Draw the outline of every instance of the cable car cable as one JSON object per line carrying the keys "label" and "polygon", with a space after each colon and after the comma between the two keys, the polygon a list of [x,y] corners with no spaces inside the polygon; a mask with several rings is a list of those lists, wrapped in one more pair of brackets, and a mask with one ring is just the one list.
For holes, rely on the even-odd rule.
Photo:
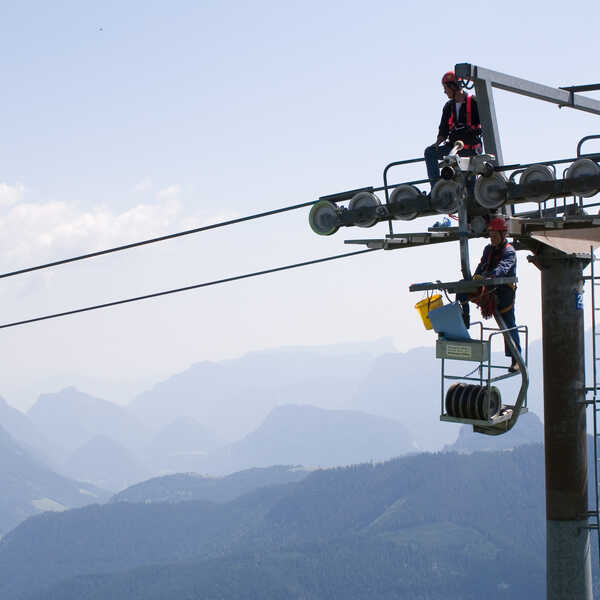
{"label": "cable car cable", "polygon": [[[126,244],[55,261],[0,274],[0,279],[6,278],[79,261],[155,243],[232,225],[256,219],[283,213],[311,206],[319,202],[321,198],[319,199],[253,214],[196,228],[181,231],[157,237]],[[428,182],[427,178],[408,183],[413,184]],[[385,185],[384,187],[373,188],[373,191],[380,191],[385,189]],[[391,189],[401,184],[394,184],[386,186]]]}
{"label": "cable car cable", "polygon": [[38,265],[0,274],[0,279],[18,275],[82,260],[104,255],[137,247],[180,237],[222,227],[228,226],[255,219],[282,213],[310,206],[318,202],[318,200],[298,204],[262,212],[204,226],[161,236],[118,246],[69,258]]}
{"label": "cable car cable", "polygon": [[[6,278],[31,272],[100,256],[158,242],[232,225],[255,219],[287,212],[314,205],[327,196],[315,200],[254,214],[187,230],[122,245],[102,250],[26,268],[0,274],[0,279]],[[494,171],[503,171],[525,166],[518,163],[510,165],[495,166]],[[567,163],[576,159],[555,160],[529,164],[541,164],[545,165]],[[372,188],[373,192],[395,188],[406,184],[388,184],[390,185]],[[408,186],[428,182],[428,178],[407,182]],[[584,156],[598,158],[600,154],[590,154]],[[332,196],[339,196],[339,193]],[[414,159],[420,161],[424,159]]]}
{"label": "cable car cable", "polygon": [[0,325],[0,329],[8,328],[80,313],[158,297],[210,286],[221,284],[282,271],[325,262],[371,252],[379,249],[372,248],[302,262],[293,264],[225,278],[178,288],[110,302],[53,314],[33,318]]}

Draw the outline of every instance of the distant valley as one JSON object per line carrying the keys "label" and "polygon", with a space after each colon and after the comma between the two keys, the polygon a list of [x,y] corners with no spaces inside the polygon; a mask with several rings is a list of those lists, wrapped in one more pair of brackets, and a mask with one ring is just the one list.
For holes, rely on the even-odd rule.
{"label": "distant valley", "polygon": [[[10,490],[0,515],[0,596],[4,600],[151,600],[188,596],[198,589],[207,595],[295,600],[328,598],[390,600],[397,597],[479,600],[482,588],[490,599],[526,600],[544,593],[544,512],[543,425],[534,411],[522,416],[513,432],[497,437],[475,435],[470,427],[439,422],[439,368],[431,349],[419,348],[406,353],[360,351],[349,356],[330,348],[271,351],[224,363],[201,363],[159,384],[124,408],[72,388],[42,396],[26,415],[0,401],[5,462],[0,485]],[[530,406],[539,406],[539,398],[531,397]]]}
{"label": "distant valley", "polygon": [[[310,469],[389,460],[402,455],[440,449],[467,452],[511,448],[522,444],[541,441],[541,422],[532,414],[522,417],[521,425],[508,435],[496,438],[474,435],[470,428],[439,422],[439,365],[430,349],[422,348],[405,353],[392,352],[391,342],[383,340],[374,343],[311,348],[288,348],[252,353],[239,359],[217,363],[200,363],[158,384],[132,401],[128,407],[120,406],[69,387],[57,393],[44,393],[25,415],[0,398],[0,422],[14,451],[5,453],[6,472],[27,472],[16,457],[25,456],[57,480],[65,483],[65,489],[37,497],[11,495],[12,508],[7,510],[6,529],[46,508],[61,509],[104,500],[111,494],[150,479],[178,473],[195,473],[199,476],[222,476],[248,469],[293,464]],[[72,485],[98,490],[92,495],[71,494]],[[14,485],[14,478],[0,484]]]}
{"label": "distant valley", "polygon": [[483,588],[487,599],[527,600],[542,597],[545,589],[543,447],[537,444],[521,446],[511,452],[492,452],[420,454],[374,465],[366,464],[299,474],[289,467],[251,471],[215,481],[173,476],[143,484],[114,497],[112,503],[35,517],[20,525],[0,542],[0,596],[5,600],[153,600],[190,597],[199,589],[205,597],[290,599],[327,598],[390,600],[394,598],[480,599]]}

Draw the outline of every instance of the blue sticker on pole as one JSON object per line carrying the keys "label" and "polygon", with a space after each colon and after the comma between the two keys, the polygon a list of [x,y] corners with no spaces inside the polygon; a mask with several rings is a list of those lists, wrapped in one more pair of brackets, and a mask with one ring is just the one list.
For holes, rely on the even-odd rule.
{"label": "blue sticker on pole", "polygon": [[583,295],[582,293],[576,292],[575,297],[575,308],[578,310],[583,310]]}

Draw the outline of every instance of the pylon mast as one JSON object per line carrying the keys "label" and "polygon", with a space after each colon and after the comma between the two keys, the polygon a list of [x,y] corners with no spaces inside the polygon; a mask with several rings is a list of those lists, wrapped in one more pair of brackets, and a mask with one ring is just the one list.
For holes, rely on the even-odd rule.
{"label": "pylon mast", "polygon": [[544,410],[547,541],[547,596],[549,600],[576,599],[592,600],[590,544],[590,531],[588,525],[587,435],[585,393],[584,326],[581,297],[584,282],[582,272],[589,262],[545,246],[531,261],[541,270],[543,352]]}
{"label": "pylon mast", "polygon": [[[466,63],[455,64],[455,75],[466,89],[475,88],[486,154],[469,158],[460,156],[463,142],[457,142],[443,162],[442,177],[427,194],[415,186],[424,180],[388,185],[388,168],[421,161],[417,158],[388,164],[384,171],[385,204],[381,204],[373,187],[323,197],[314,205],[308,220],[316,234],[331,235],[342,226],[370,227],[380,221],[389,221],[390,234],[384,239],[345,240],[349,242],[387,250],[454,241],[459,242],[463,281],[450,283],[432,282],[411,285],[411,290],[449,290],[456,293],[466,286],[494,285],[471,281],[468,240],[483,236],[489,219],[501,212],[510,217],[509,234],[515,241],[515,249],[532,251],[531,261],[540,269],[543,349],[547,543],[547,600],[592,600],[588,496],[584,328],[582,302],[583,270],[593,257],[590,247],[600,245],[600,218],[586,213],[584,199],[600,193],[600,153],[581,155],[581,144],[600,135],[585,136],[578,144],[577,157],[527,165],[504,165],[492,91],[499,89],[600,116],[600,102],[577,92],[599,90],[600,84],[555,88]],[[516,404],[504,406],[496,423],[491,416],[481,417],[482,398],[491,398],[490,384],[512,374],[491,378],[488,367],[487,386],[464,385],[453,390],[445,416],[443,399],[441,420],[472,423],[476,432],[495,435],[507,432],[524,410],[528,378],[526,366],[501,318],[497,318],[501,333],[521,371],[522,385]],[[423,233],[394,234],[391,220],[407,221],[435,214],[458,213],[459,227],[436,224]],[[485,344],[462,340],[460,349],[454,337],[452,345],[465,352]],[[515,214],[514,205],[537,203],[537,210]],[[558,164],[572,163],[560,179],[557,175]],[[347,199],[351,201],[347,209],[336,204]],[[546,208],[547,200],[554,199],[554,208]],[[567,205],[567,196],[579,199]],[[444,363],[442,359],[442,382],[444,378]],[[508,180],[505,173],[513,171]]]}
{"label": "pylon mast", "polygon": [[[583,269],[588,262],[545,245],[540,245],[532,261],[541,269],[542,335],[543,351],[545,459],[547,542],[547,600],[592,600],[590,542],[588,519],[587,435],[586,428],[584,328],[582,306],[577,297],[583,290]],[[456,74],[474,82],[482,121],[486,151],[502,159],[500,140],[493,100],[493,87],[562,106],[600,115],[600,102],[566,90],[554,88],[468,64],[456,64]]]}

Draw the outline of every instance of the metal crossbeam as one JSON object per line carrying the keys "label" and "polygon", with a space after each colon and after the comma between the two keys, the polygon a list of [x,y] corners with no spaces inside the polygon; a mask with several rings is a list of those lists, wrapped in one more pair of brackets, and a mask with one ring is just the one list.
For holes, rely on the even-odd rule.
{"label": "metal crossbeam", "polygon": [[484,286],[494,286],[508,284],[514,284],[519,280],[515,277],[499,277],[497,278],[488,278],[477,280],[464,280],[449,282],[428,282],[411,284],[409,287],[409,292],[440,290],[445,290],[451,293],[463,292],[467,293],[471,292],[475,292],[480,288]]}
{"label": "metal crossbeam", "polygon": [[492,87],[544,101],[594,114],[600,115],[600,100],[594,99],[559,88],[549,86],[495,71],[479,66],[466,63],[460,63],[455,66],[456,76],[466,80],[488,84]]}
{"label": "metal crossbeam", "polygon": [[[457,231],[441,231],[439,232],[407,233],[405,234],[394,234],[383,239],[365,239],[345,240],[344,244],[353,244],[364,245],[368,248],[390,250],[407,248],[439,243],[457,241],[461,238]],[[479,237],[474,235],[469,234],[469,237]]]}

